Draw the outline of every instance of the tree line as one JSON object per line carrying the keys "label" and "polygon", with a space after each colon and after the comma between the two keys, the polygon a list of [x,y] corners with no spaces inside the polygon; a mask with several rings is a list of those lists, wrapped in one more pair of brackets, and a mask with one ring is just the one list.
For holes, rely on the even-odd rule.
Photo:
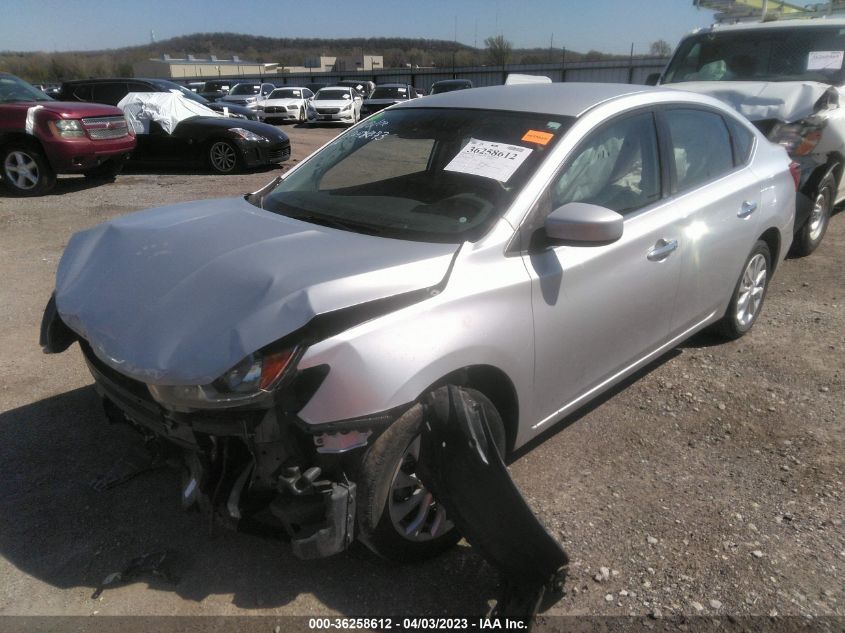
{"label": "tree line", "polygon": [[[311,38],[274,38],[231,33],[202,33],[182,36],[144,45],[110,50],[64,52],[0,52],[0,70],[12,73],[34,83],[45,83],[77,78],[119,76],[133,76],[133,63],[168,54],[174,58],[186,58],[189,53],[203,59],[215,55],[224,60],[238,54],[242,60],[291,66],[303,66],[305,57],[319,55],[346,56],[364,53],[384,56],[384,68],[398,68],[406,66],[439,67],[516,64],[556,63],[588,60],[614,59],[621,57],[592,50],[586,53],[550,48],[515,49],[502,35],[488,38],[483,49],[451,41],[417,38],[351,38],[333,39]],[[664,47],[653,47],[661,52],[665,53]]]}

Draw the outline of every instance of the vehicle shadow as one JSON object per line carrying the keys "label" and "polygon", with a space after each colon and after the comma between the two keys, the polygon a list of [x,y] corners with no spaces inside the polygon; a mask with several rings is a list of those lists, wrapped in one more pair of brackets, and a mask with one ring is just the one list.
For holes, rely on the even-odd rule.
{"label": "vehicle shadow", "polygon": [[[447,615],[482,615],[496,590],[497,579],[493,570],[465,544],[434,560],[411,566],[394,565],[381,560],[357,543],[344,553],[325,560],[301,561],[293,556],[286,542],[217,529],[210,536],[208,519],[200,513],[185,513],[180,508],[178,471],[165,467],[144,473],[117,487],[96,493],[89,483],[107,471],[116,460],[139,445],[139,438],[125,425],[108,425],[101,411],[99,398],[91,386],[53,396],[0,414],[0,554],[22,572],[59,589],[87,588],[91,592],[110,574],[124,569],[131,558],[166,549],[177,553],[173,573],[181,578],[177,584],[147,573],[132,581],[197,602],[214,595],[233,595],[232,602],[242,609],[271,609],[288,605],[302,595],[304,605],[314,605],[314,599],[326,607],[304,606],[300,615],[325,608],[348,616]],[[131,603],[111,607],[124,613],[143,613],[145,601],[135,587]],[[126,597],[127,593],[103,593],[104,603]],[[14,584],[5,595],[7,600],[14,601]],[[458,586],[473,587],[472,591],[454,591]],[[33,596],[25,596],[25,604],[33,604]],[[78,592],[66,599],[78,600]]]}
{"label": "vehicle shadow", "polygon": [[242,172],[235,172],[231,174],[219,174],[202,165],[187,163],[175,163],[171,164],[152,162],[131,162],[124,166],[122,175],[153,175],[160,174],[212,176],[222,178],[247,174],[257,174],[284,171],[289,163],[264,165],[248,169]]}
{"label": "vehicle shadow", "polygon": [[[54,188],[45,195],[48,196],[60,196],[69,193],[84,191],[111,184],[111,180],[88,178],[80,175],[78,176],[62,176],[57,178]],[[25,197],[15,195],[6,188],[0,180],[0,198],[21,199],[25,199]]]}

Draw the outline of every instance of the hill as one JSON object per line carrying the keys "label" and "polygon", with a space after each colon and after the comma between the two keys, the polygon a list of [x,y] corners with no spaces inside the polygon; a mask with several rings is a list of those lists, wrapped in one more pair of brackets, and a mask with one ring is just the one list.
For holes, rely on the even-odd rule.
{"label": "hill", "polygon": [[[450,41],[415,38],[355,38],[333,39],[307,38],[274,38],[232,33],[198,33],[138,46],[115,49],[68,52],[0,52],[0,69],[20,76],[34,83],[43,83],[83,77],[132,76],[132,63],[169,54],[173,57],[185,57],[189,54],[206,57],[212,54],[224,59],[238,54],[244,60],[262,62],[276,62],[286,65],[302,65],[307,55],[349,55],[362,52],[384,55],[385,68],[401,67],[407,64],[426,66],[469,66],[487,63],[486,50]],[[564,51],[560,49],[513,49],[509,63],[560,63]],[[586,56],[572,51],[566,51],[566,61],[576,61]],[[586,58],[600,59],[613,57],[592,50]]]}

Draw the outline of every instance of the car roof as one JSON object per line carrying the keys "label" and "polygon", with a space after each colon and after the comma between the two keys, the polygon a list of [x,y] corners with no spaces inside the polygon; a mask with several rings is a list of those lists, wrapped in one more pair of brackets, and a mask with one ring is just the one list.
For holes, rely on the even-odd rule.
{"label": "car roof", "polygon": [[807,28],[834,27],[845,28],[845,19],[841,18],[816,18],[808,19],[797,19],[775,20],[763,22],[740,22],[728,24],[724,23],[717,23],[707,27],[696,29],[690,33],[691,35],[711,32],[715,33],[720,32],[778,29],[794,29]]}
{"label": "car roof", "polygon": [[412,107],[432,107],[501,110],[521,112],[539,112],[562,116],[577,116],[601,102],[628,95],[646,92],[662,93],[667,90],[639,85],[623,84],[573,83],[527,84],[476,88],[472,90],[454,91],[427,96],[421,103],[415,100],[398,103],[395,108]]}
{"label": "car roof", "polygon": [[446,79],[444,80],[440,80],[435,82],[431,85],[440,84],[458,84],[471,83],[471,81],[467,79]]}
{"label": "car roof", "polygon": [[391,83],[376,84],[376,88],[387,87],[406,87],[410,84],[393,82]]}

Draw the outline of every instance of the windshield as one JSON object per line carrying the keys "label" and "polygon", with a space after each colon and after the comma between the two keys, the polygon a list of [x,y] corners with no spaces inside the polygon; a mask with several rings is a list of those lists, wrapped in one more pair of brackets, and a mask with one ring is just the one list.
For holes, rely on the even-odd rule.
{"label": "windshield", "polygon": [[295,89],[277,89],[272,92],[269,99],[298,99],[302,98],[302,94],[301,90]]}
{"label": "windshield", "polygon": [[251,84],[238,84],[231,90],[230,95],[253,95],[259,93],[260,86]]}
{"label": "windshield", "polygon": [[829,26],[811,26],[803,28],[776,28],[708,33],[689,37],[682,42],[665,73],[663,83],[694,81],[813,81],[839,85],[845,78],[843,59],[845,55],[845,29]]}
{"label": "windshield", "polygon": [[40,90],[18,78],[10,75],[0,75],[0,103],[7,103],[23,101],[51,101],[52,99]]}
{"label": "windshield", "polygon": [[409,97],[407,89],[404,87],[377,87],[369,98],[374,99],[406,99]]}
{"label": "windshield", "polygon": [[348,89],[321,89],[315,96],[315,100],[337,100],[350,99],[350,93]]}
{"label": "windshield", "polygon": [[377,114],[344,133],[281,181],[268,195],[251,202],[276,213],[345,230],[409,240],[454,243],[478,240],[512,203],[515,197],[571,124],[572,118],[540,114],[451,109],[406,108]]}

